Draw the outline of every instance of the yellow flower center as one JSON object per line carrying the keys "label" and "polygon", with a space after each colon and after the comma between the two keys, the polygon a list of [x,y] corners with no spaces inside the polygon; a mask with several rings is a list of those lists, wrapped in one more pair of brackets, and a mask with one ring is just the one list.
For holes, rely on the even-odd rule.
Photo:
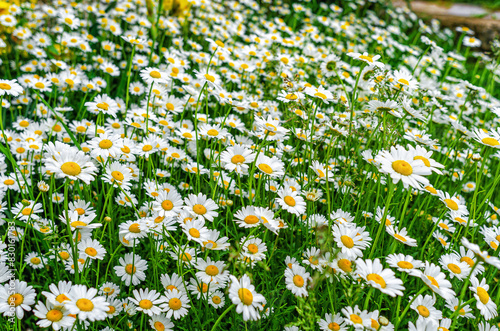
{"label": "yellow flower center", "polygon": [[296,204],[296,202],[294,198],[290,196],[286,196],[284,199],[284,202],[288,205],[294,207]]}
{"label": "yellow flower center", "polygon": [[153,305],[152,301],[145,299],[144,299],[139,302],[139,307],[141,307],[143,309],[150,309]]}
{"label": "yellow flower center", "polygon": [[209,265],[211,266],[207,266],[205,270],[206,273],[211,276],[215,276],[219,274],[219,269],[214,265]]}
{"label": "yellow flower center", "polygon": [[173,298],[169,300],[169,305],[170,309],[175,310],[179,310],[182,306],[182,301],[177,298]]}
{"label": "yellow flower center", "polygon": [[173,207],[173,203],[169,200],[164,200],[161,204],[162,208],[167,211],[168,211],[172,210],[174,206]]}
{"label": "yellow flower center", "polygon": [[27,216],[31,214],[32,210],[31,208],[24,208],[21,213],[25,216]]}
{"label": "yellow flower center", "polygon": [[454,200],[450,199],[445,199],[444,202],[446,203],[447,207],[453,210],[457,210],[459,209],[458,205]]}
{"label": "yellow flower center", "polygon": [[483,143],[490,146],[495,146],[500,145],[500,143],[499,141],[495,139],[490,137],[486,137],[481,140],[482,142]]}
{"label": "yellow flower center", "polygon": [[392,163],[392,166],[393,170],[402,175],[406,176],[410,176],[413,172],[413,170],[410,164],[407,162],[403,160],[397,160]]}
{"label": "yellow flower center", "polygon": [[460,274],[461,273],[461,269],[458,265],[451,263],[450,263],[447,265],[449,270],[456,274]]}
{"label": "yellow flower center", "polygon": [[106,139],[102,140],[99,144],[99,147],[102,149],[108,149],[112,147],[113,145],[112,141],[108,139]]}
{"label": "yellow flower center", "polygon": [[213,136],[214,137],[218,135],[219,133],[218,131],[214,129],[211,129],[207,131],[207,133],[209,136]]}
{"label": "yellow flower center", "polygon": [[352,270],[352,263],[350,260],[346,259],[340,259],[337,263],[340,269],[347,273],[351,272]]}
{"label": "yellow flower center", "polygon": [[405,261],[399,261],[397,264],[400,268],[405,269],[413,269],[414,267],[412,263]]}
{"label": "yellow flower center", "polygon": [[81,172],[81,167],[75,162],[64,162],[66,163],[62,164],[60,168],[63,173],[70,176],[76,176],[80,174]]}
{"label": "yellow flower center", "polygon": [[259,220],[257,216],[253,215],[249,215],[248,217],[247,215],[243,221],[248,224],[255,224],[259,222]]}
{"label": "yellow flower center", "polygon": [[426,276],[433,286],[435,286],[439,288],[439,285],[435,278],[431,276],[428,275]]}
{"label": "yellow flower center", "polygon": [[151,71],[149,75],[153,78],[157,79],[161,78],[161,73],[158,71],[155,70]]}
{"label": "yellow flower center", "polygon": [[193,206],[193,210],[196,214],[201,215],[205,214],[207,211],[207,210],[204,206],[200,204],[197,204]]}
{"label": "yellow flower center", "polygon": [[46,315],[46,319],[52,322],[56,322],[60,321],[63,317],[64,316],[62,312],[60,310],[56,309],[52,309],[48,311]]}
{"label": "yellow flower center", "polygon": [[191,228],[190,230],[189,228],[189,233],[192,237],[196,238],[200,238],[200,232],[195,228]]}
{"label": "yellow flower center", "polygon": [[371,56],[361,55],[360,54],[359,59],[361,59],[367,61],[371,63],[373,63],[373,58]]}
{"label": "yellow flower center", "polygon": [[125,272],[131,275],[131,274],[135,274],[136,270],[136,267],[131,264],[127,264],[125,268]]}
{"label": "yellow flower center", "polygon": [[354,242],[352,238],[346,235],[342,235],[344,236],[341,236],[341,240],[342,244],[348,248],[353,248],[354,246]]}
{"label": "yellow flower center", "polygon": [[249,290],[245,288],[240,288],[238,291],[238,295],[243,304],[248,306],[252,304],[253,302],[253,295],[250,290]]}
{"label": "yellow flower center", "polygon": [[332,322],[328,324],[328,329],[335,331],[339,331],[340,330],[340,326],[339,324],[335,322]]}
{"label": "yellow flower center", "polygon": [[421,305],[417,307],[418,313],[422,316],[426,318],[430,315],[430,312],[429,311],[425,306]]}
{"label": "yellow flower center", "polygon": [[60,294],[56,297],[56,301],[60,303],[64,303],[62,302],[67,301],[70,299],[64,294]]}
{"label": "yellow flower center", "polygon": [[85,250],[85,253],[90,256],[94,257],[98,254],[97,253],[96,249],[95,249],[91,247],[87,247]]}
{"label": "yellow flower center", "polygon": [[304,281],[303,277],[299,275],[295,275],[293,278],[293,282],[295,286],[299,287],[303,287],[304,285]]}
{"label": "yellow flower center", "polygon": [[378,284],[383,288],[386,288],[386,283],[384,279],[380,275],[372,273],[367,275],[367,279],[368,281],[372,281]]}
{"label": "yellow flower center", "polygon": [[273,172],[272,168],[269,165],[265,164],[260,164],[259,163],[258,168],[265,173],[270,174],[274,173]]}
{"label": "yellow flower center", "polygon": [[134,223],[129,226],[129,231],[133,233],[139,233],[141,232],[140,227],[138,223]]}
{"label": "yellow flower center", "polygon": [[490,300],[490,299],[489,295],[485,289],[481,287],[477,287],[477,294],[481,302],[482,303],[486,305]]}
{"label": "yellow flower center", "polygon": [[355,324],[362,324],[363,322],[362,318],[359,315],[355,314],[351,314],[350,316],[350,320]]}
{"label": "yellow flower center", "polygon": [[259,250],[257,245],[253,244],[249,244],[248,247],[248,251],[253,254],[259,253],[258,252]]}
{"label": "yellow flower center", "polygon": [[77,300],[76,305],[81,311],[91,311],[94,309],[94,305],[91,300],[84,298],[80,298],[82,299]]}
{"label": "yellow flower center", "polygon": [[236,155],[231,158],[231,162],[234,164],[240,164],[244,162],[245,160],[246,159],[242,156],[240,155]]}

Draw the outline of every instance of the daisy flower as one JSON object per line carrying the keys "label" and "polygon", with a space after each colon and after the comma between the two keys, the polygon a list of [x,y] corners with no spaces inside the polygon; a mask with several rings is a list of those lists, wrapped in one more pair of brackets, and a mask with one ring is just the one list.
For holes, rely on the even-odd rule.
{"label": "daisy flower", "polygon": [[438,196],[440,199],[446,206],[450,211],[456,214],[464,215],[464,216],[469,214],[469,212],[466,207],[464,199],[460,199],[456,196],[452,196],[448,193],[447,192],[439,191]]}
{"label": "daisy flower", "polygon": [[165,290],[174,290],[174,289],[180,292],[186,292],[186,290],[183,283],[183,280],[178,274],[174,273],[171,276],[167,274],[165,274],[161,275],[160,280]]}
{"label": "daisy flower", "polygon": [[488,291],[490,286],[486,283],[486,279],[484,278],[480,281],[475,277],[470,278],[471,285],[473,285],[468,288],[473,292],[474,292],[474,296],[477,301],[476,303],[477,307],[486,320],[492,319],[498,316],[497,306],[494,301],[490,298]]}
{"label": "daisy flower", "polygon": [[384,64],[378,61],[377,60],[382,56],[378,55],[371,56],[366,52],[363,53],[363,54],[355,52],[351,52],[347,53],[347,56],[360,60],[368,64],[368,67],[374,67],[383,68]]}
{"label": "daisy flower", "polygon": [[456,295],[452,288],[451,284],[446,278],[445,274],[441,271],[439,267],[432,263],[426,261],[423,272],[421,273],[420,277],[429,288],[434,292],[442,297],[446,300],[450,299]]}
{"label": "daisy flower", "polygon": [[17,80],[10,80],[0,79],[0,96],[8,95],[16,97],[17,96],[23,93],[23,88],[15,81]]}
{"label": "daisy flower", "polygon": [[259,312],[263,310],[262,304],[266,303],[265,297],[256,292],[254,285],[251,284],[249,276],[245,274],[240,280],[230,274],[230,279],[229,298],[231,299],[232,303],[236,305],[236,312],[239,314],[243,314],[243,321],[254,320],[259,320],[260,316]]}
{"label": "daisy flower", "polygon": [[174,289],[172,290],[167,290],[165,293],[165,297],[164,302],[160,306],[166,314],[166,317],[169,318],[173,317],[174,319],[178,319],[188,314],[188,309],[190,308],[189,301],[187,294],[183,292],[179,292],[178,290]]}
{"label": "daisy flower", "polygon": [[357,257],[362,257],[363,255],[362,251],[368,246],[368,243],[363,243],[361,240],[363,239],[359,232],[357,227],[344,224],[339,224],[341,225],[334,224],[332,228],[334,239],[337,245],[341,250],[341,252],[347,255],[350,259],[354,259]]}
{"label": "daisy flower", "polygon": [[141,311],[149,316],[158,315],[162,312],[162,309],[158,306],[166,301],[163,296],[162,298],[159,293],[154,290],[144,289],[146,290],[140,289],[138,290],[134,289],[133,294],[134,298],[130,297],[128,299],[137,306],[137,310]]}
{"label": "daisy flower", "polygon": [[354,308],[349,306],[346,307],[341,310],[342,314],[346,317],[345,318],[344,320],[347,325],[354,327],[354,329],[364,329],[364,324],[369,321],[369,317],[366,313],[366,311],[360,312],[362,311],[358,308],[358,304]]}
{"label": "daisy flower", "polygon": [[[472,310],[468,304],[464,306],[460,309],[460,310],[456,316],[460,318],[464,318],[471,319],[469,318],[474,318],[476,317],[472,314]],[[456,312],[459,307],[459,298],[454,297],[449,300],[446,301],[446,307],[452,311],[452,312]]]}
{"label": "daisy flower", "polygon": [[149,231],[149,228],[146,223],[144,219],[140,219],[136,221],[132,220],[124,222],[119,225],[119,234],[124,236],[125,239],[129,240],[133,240],[142,238],[146,237]]}
{"label": "daisy flower", "polygon": [[3,313],[3,316],[15,316],[19,319],[23,319],[25,311],[31,311],[31,307],[35,302],[36,293],[32,286],[28,286],[28,283],[16,279],[13,283],[12,279],[13,287],[9,282],[0,287],[0,313]]}
{"label": "daisy flower", "polygon": [[64,281],[60,280],[56,286],[56,284],[50,284],[49,287],[50,292],[43,291],[42,294],[46,297],[48,302],[55,306],[63,306],[65,302],[70,300],[68,296],[72,288],[72,281]]}
{"label": "daisy flower", "polygon": [[[85,155],[83,152],[64,144],[62,144],[65,149],[60,150],[56,149],[57,153],[51,155],[44,158],[43,161],[47,170],[54,174],[58,178],[68,178],[72,180],[81,180],[88,185],[94,178],[97,169],[91,161],[89,156]],[[51,141],[47,146],[52,146],[55,148]]]}
{"label": "daisy flower", "polygon": [[86,258],[103,260],[105,255],[106,255],[106,250],[98,240],[94,240],[89,238],[81,241],[78,245],[78,249],[80,254],[79,256],[82,258],[86,259]]}
{"label": "daisy flower", "polygon": [[62,306],[55,306],[49,302],[43,303],[40,300],[35,307],[33,311],[34,315],[40,319],[37,323],[38,326],[45,328],[52,327],[53,330],[70,329],[75,322],[75,318],[69,315],[67,309]]}
{"label": "daisy flower", "polygon": [[471,268],[466,262],[462,262],[456,254],[445,254],[440,257],[439,262],[443,268],[449,272],[451,278],[455,277],[459,279],[464,279],[470,274]]}
{"label": "daisy flower", "polygon": [[472,132],[473,134],[473,138],[480,143],[484,145],[498,149],[500,149],[500,132],[498,131],[493,131],[489,132],[483,129],[476,129]]}
{"label": "daisy flower", "polygon": [[168,318],[164,315],[162,314],[160,315],[154,315],[149,321],[149,323],[152,329],[156,331],[173,331],[174,329],[174,323]]}
{"label": "daisy flower", "polygon": [[88,320],[92,322],[108,318],[106,312],[109,311],[109,304],[103,296],[97,296],[97,290],[93,288],[87,289],[87,286],[83,285],[73,285],[68,297],[69,301],[65,303],[65,306],[71,314],[77,315],[78,319],[83,321]]}
{"label": "daisy flower", "polygon": [[275,200],[280,204],[283,209],[298,216],[303,214],[306,210],[306,204],[303,198],[299,195],[297,191],[293,191],[289,188],[285,188],[278,191],[279,198]]}
{"label": "daisy flower", "polygon": [[129,191],[132,185],[131,181],[133,177],[130,168],[125,165],[118,162],[112,162],[107,165],[105,172],[103,175],[103,181],[108,183],[112,185],[116,185],[126,191]]}
{"label": "daisy flower", "polygon": [[252,237],[248,238],[244,236],[241,240],[242,250],[242,254],[246,257],[250,258],[253,261],[263,261],[266,257],[265,253],[267,250],[266,244],[261,239],[257,237]]}
{"label": "daisy flower", "polygon": [[407,151],[403,146],[399,146],[395,147],[391,147],[391,151],[382,151],[376,156],[375,160],[380,163],[380,171],[391,176],[394,184],[398,183],[401,179],[405,188],[409,186],[419,189],[429,184],[428,179],[422,176],[431,174],[430,168],[426,167],[423,161],[418,159],[414,159],[415,153],[411,151]]}
{"label": "daisy flower", "polygon": [[169,78],[167,73],[157,68],[149,67],[148,68],[142,69],[140,72],[140,76],[146,83],[148,87],[155,83],[158,84],[165,83],[169,81]]}
{"label": "daisy flower", "polygon": [[345,322],[343,317],[342,317],[340,313],[335,314],[335,315],[328,313],[326,313],[324,319],[320,319],[318,322],[319,328],[320,326],[321,331],[329,331],[333,330],[338,331],[346,331],[348,330]]}
{"label": "daisy flower", "polygon": [[230,171],[233,171],[239,174],[247,174],[249,166],[255,159],[255,153],[248,149],[239,145],[229,147],[224,151],[220,154],[221,161],[224,165],[224,168]]}
{"label": "daisy flower", "polygon": [[292,268],[286,268],[284,273],[285,277],[285,281],[287,289],[291,291],[295,296],[304,297],[308,296],[307,285],[308,281],[312,280],[308,271],[307,273],[305,268],[299,265],[292,265]]}
{"label": "daisy flower", "polygon": [[420,295],[415,298],[410,306],[410,308],[416,311],[419,315],[417,323],[418,325],[418,321],[425,321],[432,320],[437,322],[438,320],[442,319],[442,312],[436,309],[434,306],[436,302],[436,298],[432,296],[428,295],[424,296]]}
{"label": "daisy flower", "polygon": [[240,227],[249,228],[256,227],[260,225],[260,220],[256,209],[252,206],[246,206],[234,213],[233,219]]}
{"label": "daisy flower", "polygon": [[135,286],[141,283],[146,277],[145,271],[147,270],[148,264],[146,260],[144,260],[138,255],[132,253],[128,253],[119,259],[119,265],[114,267],[114,269],[118,277],[124,282],[126,286],[130,286],[131,283]]}
{"label": "daisy flower", "polygon": [[172,189],[170,192],[164,191],[160,191],[153,202],[153,210],[161,216],[170,217],[177,215],[182,211],[183,207],[183,201],[182,196]]}
{"label": "daisy flower", "polygon": [[398,230],[393,226],[387,226],[386,229],[387,233],[393,237],[400,242],[408,246],[416,247],[417,245],[417,241],[407,235],[407,231],[406,228],[401,228],[403,229]]}
{"label": "daisy flower", "polygon": [[280,177],[284,175],[284,164],[281,160],[274,156],[271,158],[264,155],[260,154],[255,162],[256,167],[263,173],[272,177]]}
{"label": "daisy flower", "polygon": [[387,294],[393,297],[397,295],[402,296],[405,289],[403,283],[400,279],[396,278],[394,272],[390,269],[384,269],[379,259],[372,260],[368,259],[366,260],[358,259],[356,262],[356,273],[362,278],[369,284],[373,287],[377,288],[383,293]]}
{"label": "daisy flower", "polygon": [[397,254],[391,254],[386,257],[386,261],[391,267],[395,268],[399,271],[407,273],[413,276],[420,277],[421,273],[420,268],[424,265],[422,261],[414,259],[411,255]]}
{"label": "daisy flower", "polygon": [[209,283],[213,282],[215,283],[224,284],[227,280],[229,273],[224,262],[220,261],[212,261],[208,256],[206,261],[201,258],[197,260],[196,268],[201,271],[196,272],[196,277],[200,279],[202,282]]}
{"label": "daisy flower", "polygon": [[185,205],[183,208],[190,213],[195,217],[200,218],[213,222],[214,218],[218,216],[218,212],[216,211],[218,207],[213,200],[209,198],[205,195],[199,192],[198,195],[191,194],[186,198],[184,199]]}
{"label": "daisy flower", "polygon": [[215,291],[209,295],[208,302],[210,305],[217,309],[220,308],[224,307],[225,303],[225,298],[223,292],[222,292],[218,290]]}

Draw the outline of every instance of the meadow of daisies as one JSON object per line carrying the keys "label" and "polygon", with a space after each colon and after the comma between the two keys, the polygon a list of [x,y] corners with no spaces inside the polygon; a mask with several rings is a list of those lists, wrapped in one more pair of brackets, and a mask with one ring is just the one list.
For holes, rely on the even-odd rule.
{"label": "meadow of daisies", "polygon": [[0,330],[289,330],[498,330],[500,297],[499,248],[500,115],[499,86],[500,41],[491,43],[492,52],[480,52],[481,42],[468,27],[444,29],[438,21],[423,22],[413,12],[375,1],[338,1],[334,3],[265,1],[180,0],[159,2],[152,0],[59,2],[0,3]]}

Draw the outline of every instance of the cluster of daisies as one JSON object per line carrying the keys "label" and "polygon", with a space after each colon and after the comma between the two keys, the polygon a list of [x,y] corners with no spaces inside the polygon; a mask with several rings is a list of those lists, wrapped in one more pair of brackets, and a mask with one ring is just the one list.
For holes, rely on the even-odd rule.
{"label": "cluster of daisies", "polygon": [[309,1],[199,0],[152,1],[148,0],[72,2],[61,0],[50,4],[46,2],[10,4],[0,1],[0,219],[0,320],[19,329],[90,330],[287,330],[498,330],[500,230],[497,187],[500,181],[500,100],[496,98],[498,89],[500,42],[493,42],[491,53],[480,52],[481,42],[469,28],[445,29],[435,20],[426,23],[406,8],[393,9],[373,0],[342,1],[343,6]]}

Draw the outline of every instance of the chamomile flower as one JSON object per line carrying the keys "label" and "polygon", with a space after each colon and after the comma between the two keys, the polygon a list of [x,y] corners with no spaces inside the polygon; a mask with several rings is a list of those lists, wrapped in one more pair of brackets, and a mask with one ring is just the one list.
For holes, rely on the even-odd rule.
{"label": "chamomile flower", "polygon": [[213,222],[214,218],[218,216],[218,212],[216,211],[218,208],[214,201],[202,193],[198,193],[198,195],[190,194],[184,199],[185,205],[183,208],[194,216],[194,217],[199,218]]}
{"label": "chamomile flower", "polygon": [[278,191],[279,198],[275,199],[281,206],[285,210],[298,216],[304,213],[306,209],[306,204],[303,198],[299,195],[297,191],[292,191],[289,187]]}
{"label": "chamomile flower", "polygon": [[484,278],[480,281],[475,277],[471,277],[470,281],[472,286],[468,288],[473,292],[474,292],[474,296],[476,300],[477,307],[486,320],[489,320],[498,316],[497,306],[490,296],[488,292],[490,286],[486,283],[486,279]]}
{"label": "chamomile flower", "polygon": [[165,293],[165,302],[160,306],[166,314],[167,318],[179,319],[187,314],[190,307],[188,298],[186,294],[175,289],[171,290],[167,290]]}
{"label": "chamomile flower", "polygon": [[390,269],[384,269],[379,259],[371,260],[367,259],[367,260],[358,259],[356,262],[356,273],[358,273],[360,277],[366,280],[368,284],[378,289],[383,293],[387,294],[394,297],[398,295],[402,296],[405,289],[403,283],[400,279],[396,278],[394,272]]}
{"label": "chamomile flower", "polygon": [[79,320],[87,320],[92,322],[106,319],[108,317],[106,313],[109,309],[109,304],[104,297],[97,295],[97,290],[93,288],[88,288],[84,285],[73,285],[68,297],[69,301],[65,303],[65,307],[68,309],[69,313],[77,316]]}
{"label": "chamomile flower", "polygon": [[159,293],[154,290],[145,289],[133,290],[133,296],[128,299],[137,306],[137,310],[141,311],[149,316],[158,315],[162,312],[162,309],[158,306],[165,302],[165,299]]}
{"label": "chamomile flower", "polygon": [[52,327],[53,330],[60,330],[64,328],[68,329],[72,327],[75,322],[75,318],[69,315],[68,311],[65,307],[61,306],[55,306],[49,302],[43,303],[40,300],[35,307],[33,311],[34,315],[38,318],[37,325],[43,328]]}
{"label": "chamomile flower", "polygon": [[23,319],[25,311],[31,311],[31,307],[35,302],[36,293],[32,286],[28,285],[26,282],[15,279],[12,283],[8,283],[0,287],[0,313],[3,313],[3,316],[15,316],[19,319]]}
{"label": "chamomile flower", "polygon": [[420,188],[429,184],[429,180],[423,176],[431,174],[430,168],[426,167],[423,161],[419,159],[414,159],[415,153],[410,150],[408,151],[402,146],[398,146],[396,147],[391,147],[390,151],[382,151],[376,156],[375,160],[380,163],[380,169],[382,173],[385,173],[390,175],[394,184],[402,181],[404,187],[407,188],[410,186],[414,188]]}
{"label": "chamomile flower", "polygon": [[146,260],[144,260],[138,255],[132,253],[127,253],[124,257],[119,258],[119,265],[115,266],[114,269],[118,277],[128,286],[131,284],[136,285],[140,284],[146,277],[145,271],[147,270],[148,264]]}
{"label": "chamomile flower", "polygon": [[251,284],[249,276],[245,274],[240,280],[230,274],[230,278],[229,297],[236,306],[236,312],[243,315],[243,321],[254,320],[260,320],[260,312],[263,309],[262,304],[266,303],[265,297],[256,292],[254,285]]}
{"label": "chamomile flower", "polygon": [[304,297],[308,296],[307,284],[311,279],[309,274],[304,267],[297,265],[292,265],[292,268],[285,268],[285,278],[286,286],[295,296]]}

